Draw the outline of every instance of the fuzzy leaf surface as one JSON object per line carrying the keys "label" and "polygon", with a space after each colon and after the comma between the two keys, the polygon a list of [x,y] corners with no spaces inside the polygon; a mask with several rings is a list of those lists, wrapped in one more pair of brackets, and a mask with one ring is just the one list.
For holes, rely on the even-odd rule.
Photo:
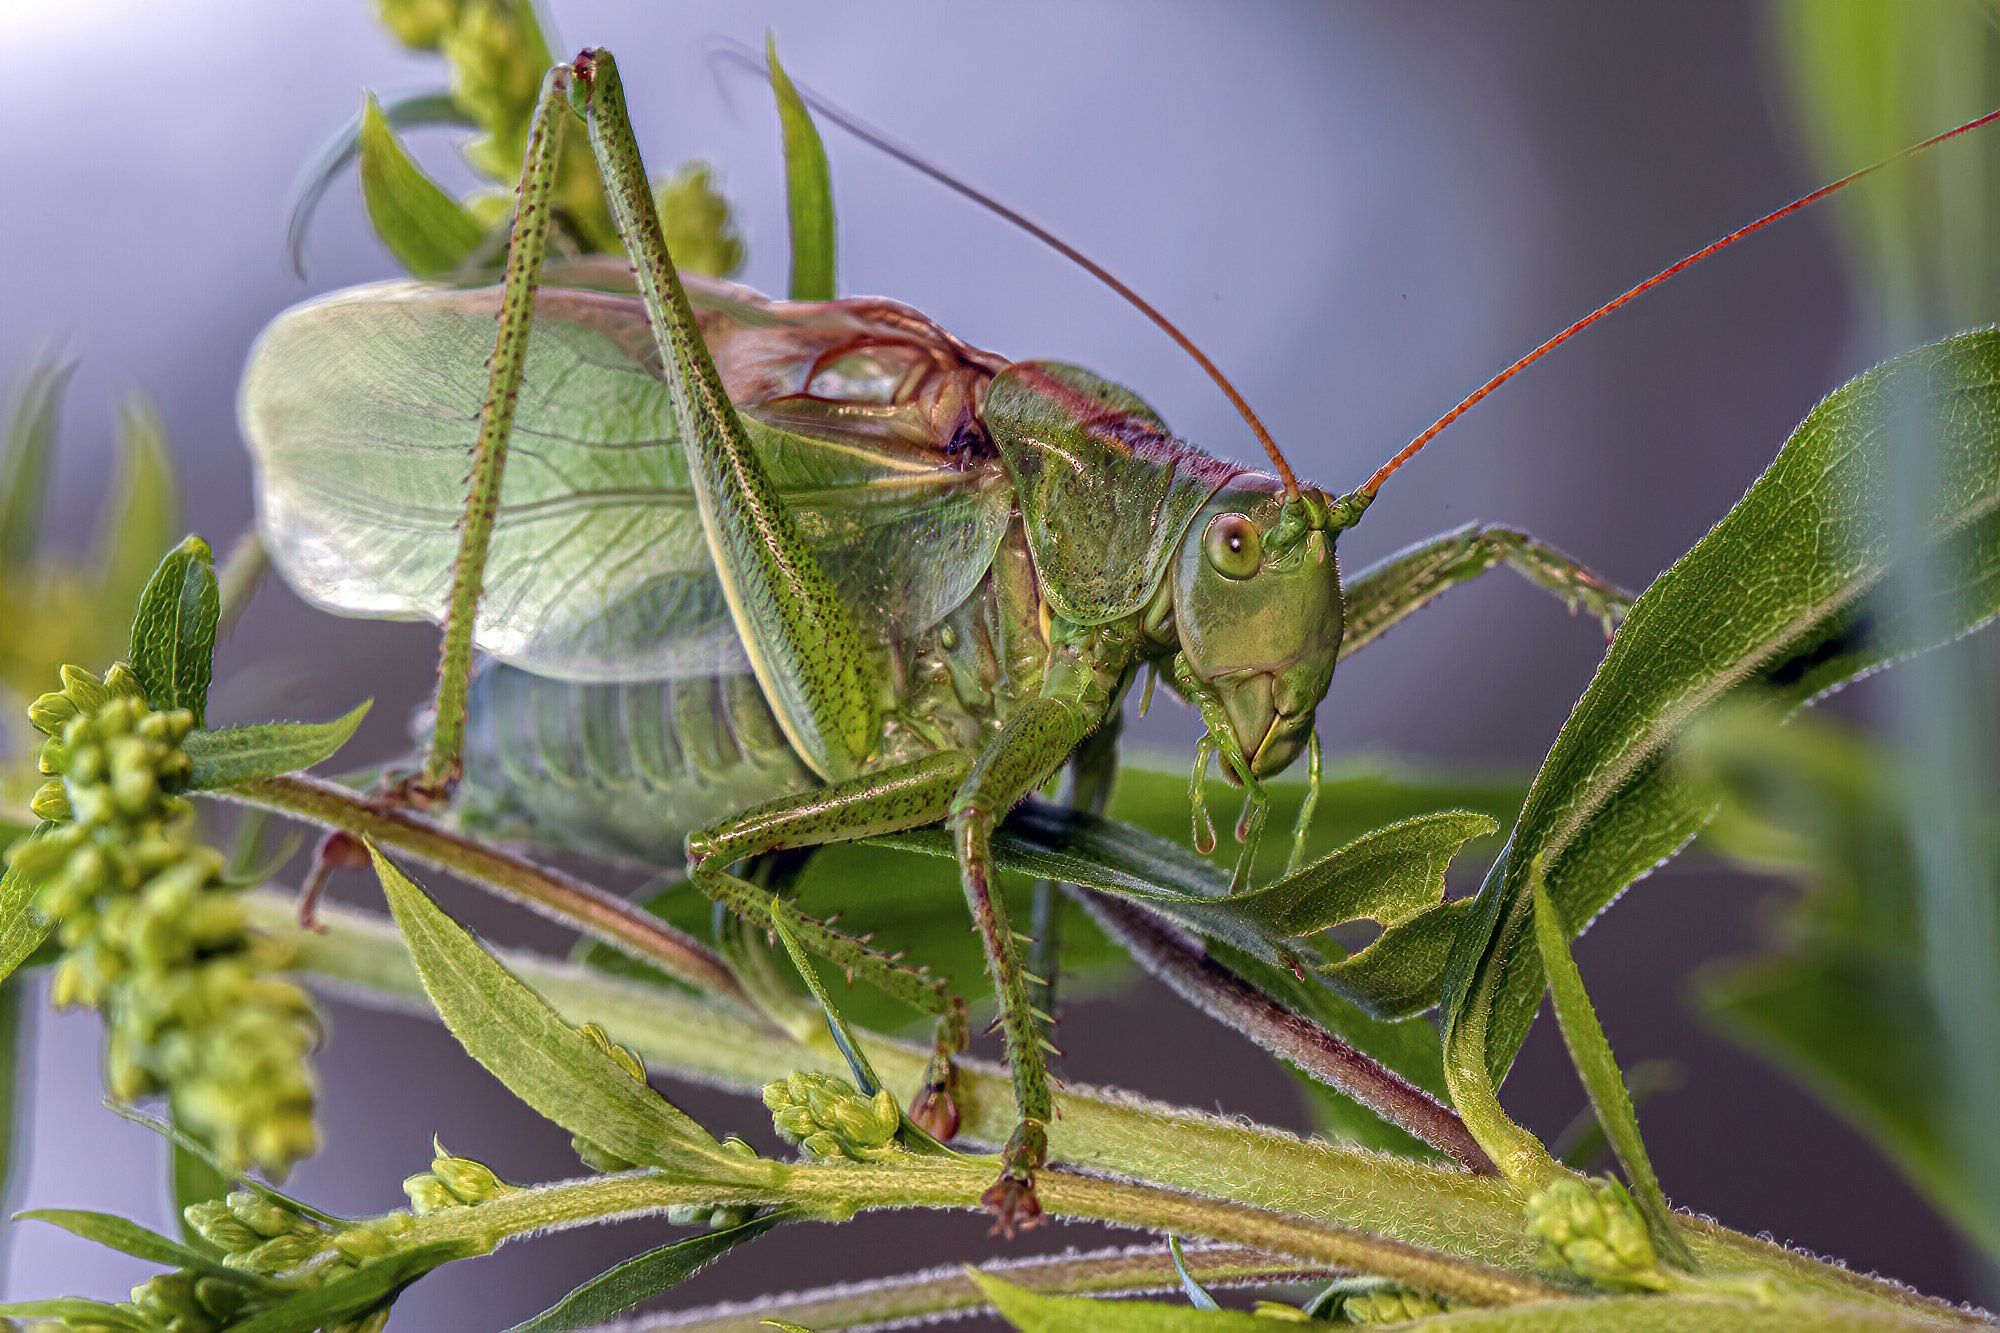
{"label": "fuzzy leaf surface", "polygon": [[791,243],[790,298],[796,301],[826,301],[836,298],[836,219],[826,152],[810,112],[777,58],[775,40],[767,36],[766,61],[782,127]]}
{"label": "fuzzy leaf surface", "polygon": [[761,1168],[726,1153],[711,1135],[649,1087],[641,1084],[513,975],[381,854],[371,848],[376,870],[426,991],[450,1031],[476,1060],[532,1108],[567,1131],[627,1160],[726,1181],[743,1179],[746,1167]]}
{"label": "fuzzy leaf surface", "polygon": [[194,766],[189,786],[197,791],[222,788],[261,778],[304,770],[331,757],[348,741],[368,712],[372,702],[368,700],[338,719],[320,723],[274,723],[191,732],[181,744]]}
{"label": "fuzzy leaf surface", "polygon": [[771,1212],[735,1225],[660,1246],[627,1260],[582,1283],[542,1313],[512,1327],[507,1333],[562,1333],[606,1322],[680,1284],[731,1250],[791,1219],[782,1212]]}
{"label": "fuzzy leaf surface", "polygon": [[212,552],[203,539],[191,535],[162,560],[142,593],[131,631],[129,660],[152,707],[161,710],[185,709],[193,714],[197,727],[202,723],[211,679],[220,605]]}
{"label": "fuzzy leaf surface", "polygon": [[[1903,355],[1850,381],[1815,408],[1740,502],[1642,595],[1560,734],[1528,794],[1506,850],[1492,868],[1454,949],[1445,991],[1447,1061],[1470,1077],[1504,1078],[1537,1010],[1544,977],[1532,940],[1529,865],[1541,861],[1551,897],[1572,929],[1581,929],[1631,883],[1684,845],[1711,815],[1715,800],[1703,787],[1676,780],[1665,756],[1690,725],[1719,703],[1761,693],[1785,709],[1803,704],[1862,673],[1931,646],[1912,630],[1941,615],[1965,633],[2000,612],[2000,330],[1966,333]],[[1931,591],[1937,606],[1892,605],[1869,597],[1889,573],[1899,538],[1882,510],[1897,441],[1920,431],[1936,440],[1937,504],[1922,519],[1933,562],[1948,575]]]}
{"label": "fuzzy leaf surface", "polygon": [[485,229],[445,190],[420,169],[409,155],[373,94],[365,98],[358,135],[359,173],[365,204],[378,238],[414,277],[439,280],[450,275],[471,257],[485,238]]}

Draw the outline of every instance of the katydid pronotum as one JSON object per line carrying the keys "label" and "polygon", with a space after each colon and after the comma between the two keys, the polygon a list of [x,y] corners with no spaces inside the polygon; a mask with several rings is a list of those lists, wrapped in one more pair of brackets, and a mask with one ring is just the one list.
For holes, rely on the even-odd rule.
{"label": "katydid pronotum", "polygon": [[[430,784],[469,822],[659,861],[684,848],[692,884],[754,926],[773,922],[776,855],[938,823],[948,825],[996,994],[1019,1117],[985,1202],[1003,1229],[1034,1223],[1051,1106],[1045,1027],[1004,901],[994,891],[990,835],[1010,809],[1070,765],[1073,800],[1102,805],[1122,702],[1142,669],[1158,669],[1206,721],[1196,780],[1216,755],[1246,794],[1240,879],[1263,820],[1263,782],[1318,746],[1314,716],[1338,662],[1447,589],[1503,564],[1612,629],[1628,598],[1565,555],[1513,529],[1471,525],[1408,548],[1342,583],[1334,546],[1397,468],[1492,388],[1585,326],[1704,256],[1864,175],[1863,171],[1755,222],[1599,308],[1494,377],[1348,494],[1302,485],[1247,404],[1181,333],[1114,281],[1222,385],[1271,456],[1271,475],[1223,462],[1174,437],[1136,394],[1070,364],[1006,359],[969,346],[908,307],[877,299],[776,302],[728,285],[682,279],[669,256],[611,56],[591,50],[549,72],[532,126],[503,287],[388,284],[343,292],[285,313],[263,334],[245,374],[242,421],[260,464],[260,523],[276,564],[307,598],[345,614],[438,617],[448,627]],[[967,1041],[964,1003],[940,980],[830,926],[784,912],[804,947],[937,1018],[936,1056],[911,1116],[941,1138],[954,1132],[951,1060]],[[636,279],[585,263],[545,265],[554,156],[566,126],[582,121]],[[473,641],[497,659],[474,684],[468,738],[465,657]]]}

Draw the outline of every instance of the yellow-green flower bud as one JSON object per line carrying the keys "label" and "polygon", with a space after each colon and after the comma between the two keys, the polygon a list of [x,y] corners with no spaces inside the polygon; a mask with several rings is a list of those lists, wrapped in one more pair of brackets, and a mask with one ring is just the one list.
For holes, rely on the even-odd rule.
{"label": "yellow-green flower bud", "polygon": [[1544,1262],[1576,1273],[1596,1285],[1610,1290],[1660,1290],[1669,1285],[1639,1211],[1624,1187],[1612,1179],[1591,1183],[1563,1178],[1529,1198],[1526,1208],[1527,1233],[1542,1242]]}
{"label": "yellow-green flower bud", "polygon": [[765,1086],[762,1095],[778,1133],[813,1157],[825,1159],[844,1155],[855,1160],[871,1160],[891,1149],[900,1125],[900,1110],[893,1096],[884,1089],[871,1098],[863,1096],[849,1081],[825,1074],[799,1072]]}
{"label": "yellow-green flower bud", "polygon": [[224,1257],[227,1266],[269,1276],[284,1274],[301,1267],[325,1251],[326,1243],[323,1235],[294,1233],[277,1236],[248,1251],[238,1252]]}
{"label": "yellow-green flower bud", "polygon": [[259,1191],[240,1189],[231,1192],[224,1201],[227,1210],[237,1221],[257,1235],[268,1239],[308,1229],[309,1225],[299,1214],[276,1199]]}
{"label": "yellow-green flower bud", "polygon": [[41,695],[29,706],[28,717],[31,724],[46,735],[53,736],[59,735],[68,722],[78,714],[77,705],[63,693],[52,692]]}
{"label": "yellow-green flower bud", "polygon": [[393,1242],[379,1231],[371,1227],[359,1226],[349,1228],[335,1234],[333,1238],[333,1246],[345,1258],[357,1262],[383,1257],[395,1249]]}
{"label": "yellow-green flower bud", "polygon": [[1384,1286],[1372,1291],[1359,1292],[1347,1298],[1340,1306],[1340,1317],[1344,1322],[1355,1325],[1378,1325],[1399,1323],[1442,1313],[1445,1308],[1443,1304],[1428,1294],[1392,1286]]}
{"label": "yellow-green flower bud", "polygon": [[37,819],[57,823],[66,822],[74,816],[62,780],[50,779],[39,786],[30,801],[29,810]]}
{"label": "yellow-green flower bud", "polygon": [[189,1205],[183,1214],[188,1224],[205,1240],[225,1254],[253,1248],[266,1238],[240,1221],[226,1203],[220,1200],[208,1200]]}
{"label": "yellow-green flower bud", "polygon": [[490,1168],[474,1160],[451,1155],[439,1145],[435,1145],[437,1154],[432,1163],[432,1174],[458,1202],[468,1205],[483,1203],[513,1188],[498,1177]]}
{"label": "yellow-green flower bud", "polygon": [[152,1324],[180,1333],[184,1330],[209,1330],[218,1327],[197,1297],[195,1279],[186,1272],[177,1271],[158,1275],[131,1289],[131,1300],[138,1313]]}
{"label": "yellow-green flower bud", "polygon": [[408,1177],[403,1183],[403,1189],[410,1200],[412,1212],[419,1216],[465,1206],[435,1175],[427,1171]]}
{"label": "yellow-green flower bud", "polygon": [[441,48],[451,66],[451,82],[455,101],[491,135],[519,137],[537,95],[548,53],[532,37],[524,21],[523,8],[516,0],[468,0],[458,16],[456,24],[442,37]]}

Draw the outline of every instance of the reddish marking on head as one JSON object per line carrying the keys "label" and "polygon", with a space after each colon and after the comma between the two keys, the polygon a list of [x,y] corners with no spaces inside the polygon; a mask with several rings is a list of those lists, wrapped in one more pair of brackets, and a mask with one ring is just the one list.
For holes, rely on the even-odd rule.
{"label": "reddish marking on head", "polygon": [[1463,399],[1384,464],[1354,494],[1371,500],[1382,484],[1435,437],[1503,383],[1586,328],[1691,267],[1759,231],[1818,202],[1868,176],[1962,134],[2000,120],[2000,108],[1913,145],[1805,195],[1716,240],[1622,293],[1536,346]]}

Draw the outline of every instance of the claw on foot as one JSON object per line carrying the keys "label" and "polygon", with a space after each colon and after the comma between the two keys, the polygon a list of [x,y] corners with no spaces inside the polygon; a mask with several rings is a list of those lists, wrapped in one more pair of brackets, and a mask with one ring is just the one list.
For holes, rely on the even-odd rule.
{"label": "claw on foot", "polygon": [[989,1234],[1012,1239],[1018,1231],[1031,1229],[1041,1224],[1043,1217],[1032,1174],[1016,1175],[1010,1171],[1005,1173],[981,1195],[981,1205],[995,1219]]}
{"label": "claw on foot", "polygon": [[1030,1229],[1040,1224],[1044,1215],[1035,1189],[1035,1172],[1047,1162],[1047,1136],[1044,1124],[1028,1118],[1017,1124],[1003,1152],[1001,1177],[981,1195],[981,1204],[995,1219],[991,1234],[1002,1235],[1011,1239],[1017,1231]]}

